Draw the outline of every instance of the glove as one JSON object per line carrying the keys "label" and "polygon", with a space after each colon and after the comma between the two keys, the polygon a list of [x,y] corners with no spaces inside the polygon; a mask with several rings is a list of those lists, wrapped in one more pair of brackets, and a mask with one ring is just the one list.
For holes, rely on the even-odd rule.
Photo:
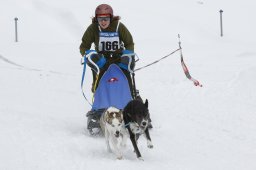
{"label": "glove", "polygon": [[134,69],[135,65],[135,58],[134,60],[135,53],[133,51],[129,50],[124,50],[123,49],[122,54],[120,58],[121,60],[119,64],[118,63],[119,67],[120,67],[131,72]]}
{"label": "glove", "polygon": [[94,50],[87,50],[85,54],[85,55],[88,59],[87,62],[90,67],[94,67],[93,66],[92,62],[96,64],[99,68],[101,68],[105,65],[106,61],[105,57],[101,54],[99,54]]}

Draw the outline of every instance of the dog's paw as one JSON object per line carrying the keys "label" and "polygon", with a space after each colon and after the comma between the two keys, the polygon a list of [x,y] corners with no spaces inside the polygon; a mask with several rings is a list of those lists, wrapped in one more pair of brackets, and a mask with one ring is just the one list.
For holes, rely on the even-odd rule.
{"label": "dog's paw", "polygon": [[151,141],[147,141],[147,147],[151,149],[153,148],[153,145]]}
{"label": "dog's paw", "polygon": [[117,156],[118,161],[119,160],[122,160],[123,158],[123,156],[121,155],[119,156]]}
{"label": "dog's paw", "polygon": [[143,161],[145,160],[141,157],[138,157],[138,160]]}
{"label": "dog's paw", "polygon": [[148,145],[148,148],[152,149],[153,147],[153,145]]}

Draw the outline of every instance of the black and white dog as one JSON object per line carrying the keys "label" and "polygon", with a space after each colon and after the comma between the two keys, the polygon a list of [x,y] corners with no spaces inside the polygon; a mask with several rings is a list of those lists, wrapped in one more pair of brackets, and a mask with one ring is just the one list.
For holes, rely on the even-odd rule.
{"label": "black and white dog", "polygon": [[127,128],[129,132],[131,141],[137,156],[137,158],[143,160],[137,145],[137,139],[138,141],[140,135],[143,134],[144,134],[147,140],[147,144],[148,148],[153,148],[153,144],[152,144],[150,136],[148,127],[149,121],[149,115],[148,104],[148,100],[144,101],[146,102],[144,104],[143,101],[139,99],[135,99],[135,100],[130,101],[126,106],[123,111],[123,113],[125,125]]}

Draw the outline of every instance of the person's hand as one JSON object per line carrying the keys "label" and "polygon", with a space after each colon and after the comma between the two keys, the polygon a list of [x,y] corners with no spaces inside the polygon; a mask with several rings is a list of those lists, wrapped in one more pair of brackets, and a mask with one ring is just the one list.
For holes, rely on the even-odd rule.
{"label": "person's hand", "polygon": [[98,70],[104,66],[106,62],[106,60],[104,56],[104,55],[96,53],[98,52],[94,50],[87,50],[85,54],[85,56],[87,60],[87,64],[91,67],[93,68],[94,67],[98,67],[97,71]]}
{"label": "person's hand", "polygon": [[120,67],[131,72],[134,70],[135,64],[135,53],[133,51],[129,50],[124,50],[123,49],[122,54],[120,58],[120,63],[118,64],[119,66]]}

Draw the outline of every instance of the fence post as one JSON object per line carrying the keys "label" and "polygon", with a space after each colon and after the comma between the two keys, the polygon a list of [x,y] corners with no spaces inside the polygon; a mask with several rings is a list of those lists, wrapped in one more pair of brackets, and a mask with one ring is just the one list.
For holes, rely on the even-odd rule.
{"label": "fence post", "polygon": [[18,27],[17,23],[18,19],[17,17],[14,18],[15,22],[15,42],[18,42],[18,31],[17,28],[18,30],[17,26]]}
{"label": "fence post", "polygon": [[223,35],[223,29],[222,16],[223,10],[218,11],[220,12],[220,24],[221,34],[221,38]]}

